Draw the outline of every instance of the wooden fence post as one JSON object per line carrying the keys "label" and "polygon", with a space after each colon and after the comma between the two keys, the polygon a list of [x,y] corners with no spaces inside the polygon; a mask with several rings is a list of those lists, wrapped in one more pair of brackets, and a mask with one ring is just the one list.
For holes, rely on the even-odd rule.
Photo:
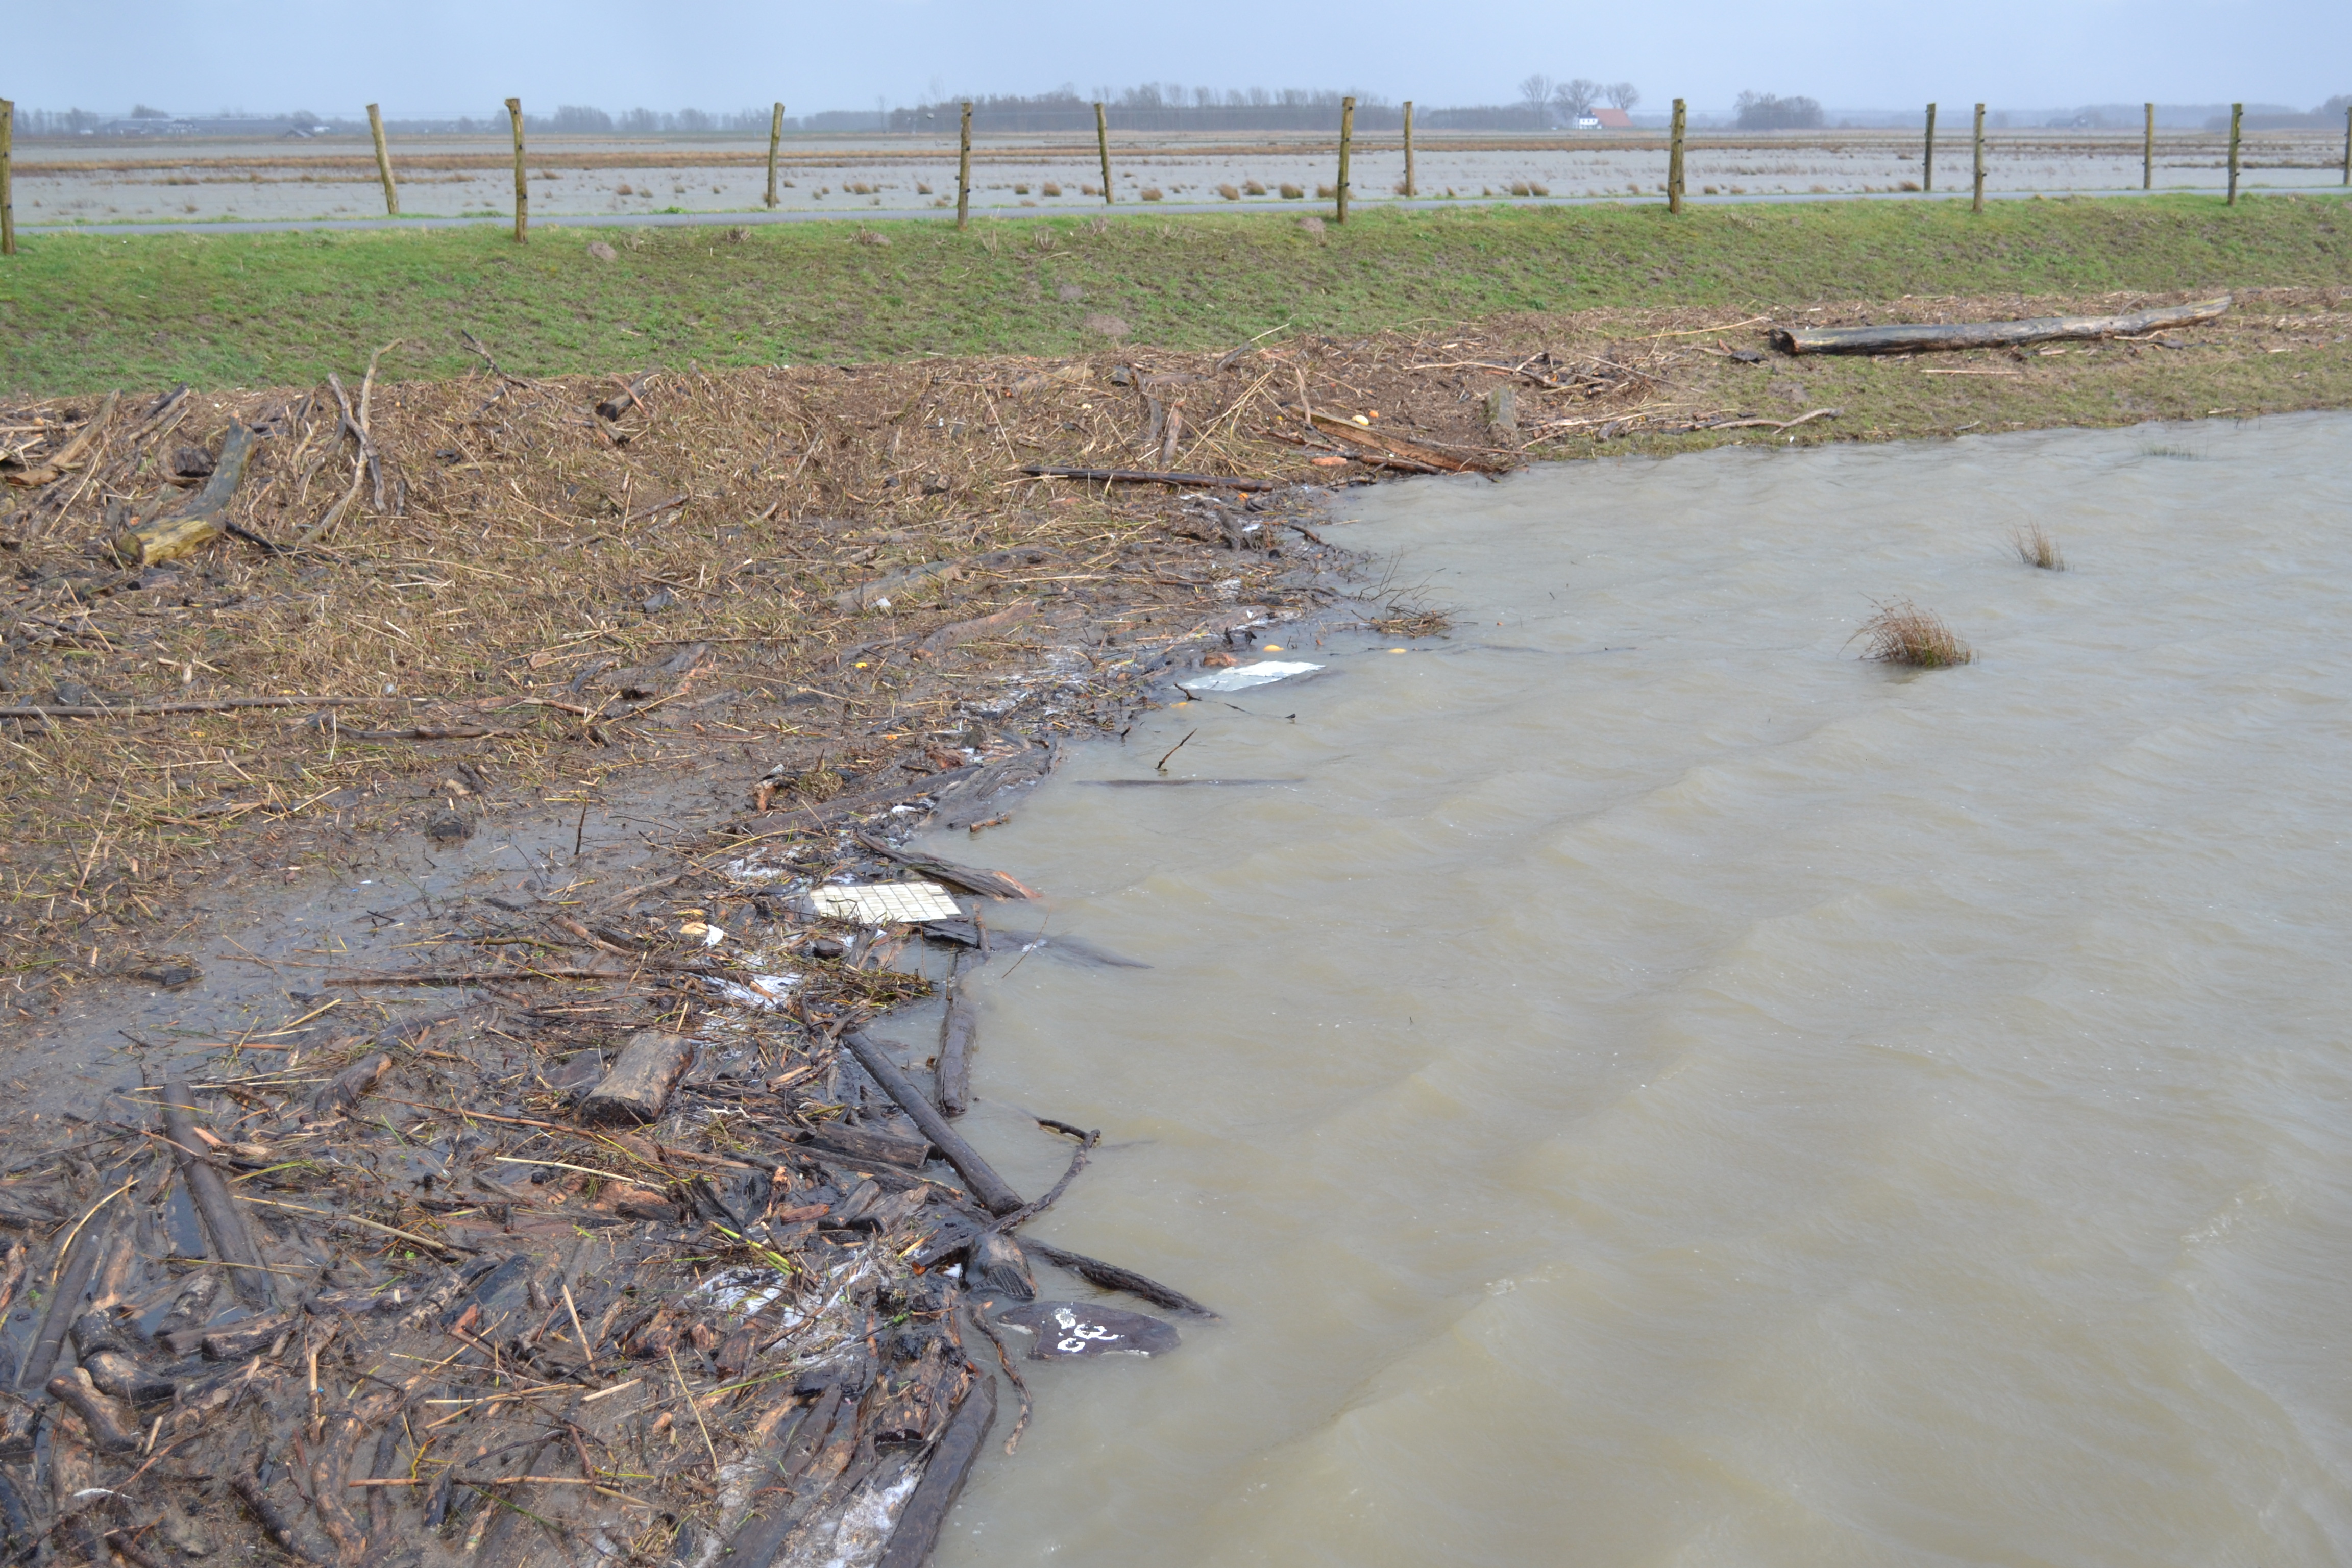
{"label": "wooden fence post", "polygon": [[2352,187],[2352,107],[2347,107],[2346,142],[2343,174],[2343,184]]}
{"label": "wooden fence post", "polygon": [[515,201],[514,238],[518,244],[527,242],[528,195],[525,164],[525,142],[523,116],[519,98],[509,98],[504,100],[510,117],[514,151]]}
{"label": "wooden fence post", "polygon": [[1922,191],[1932,194],[1937,104],[1931,102],[1927,105],[1923,165]]}
{"label": "wooden fence post", "polygon": [[768,157],[765,204],[772,210],[779,205],[778,184],[778,157],[785,105],[781,101],[774,101],[772,111],[771,135]]}
{"label": "wooden fence post", "polygon": [[2228,163],[2228,190],[2226,205],[2235,205],[2239,183],[2241,138],[2243,106],[2242,102],[2231,104]]}
{"label": "wooden fence post", "polygon": [[1985,105],[1980,101],[1974,107],[1974,134],[1972,212],[1982,213],[1986,178],[1984,145]]}
{"label": "wooden fence post", "polygon": [[379,104],[372,103],[366,106],[381,181],[383,186],[388,216],[398,216],[400,210],[396,186],[389,159]]}
{"label": "wooden fence post", "polygon": [[957,226],[961,229],[967,226],[970,185],[971,104],[968,100],[961,103],[960,155],[957,207]]}
{"label": "wooden fence post", "polygon": [[1336,222],[1344,226],[1347,221],[1349,206],[1352,129],[1356,100],[1351,95],[1342,100],[1336,194]]}
{"label": "wooden fence post", "polygon": [[1402,107],[1402,121],[1404,171],[1404,185],[1403,194],[1408,199],[1417,195],[1412,133],[1413,121],[1413,100],[1404,100]]}
{"label": "wooden fence post", "polygon": [[1673,100],[1670,133],[1670,155],[1667,184],[1670,213],[1680,214],[1683,205],[1686,112],[1685,100],[1678,97]]}
{"label": "wooden fence post", "polygon": [[1113,200],[1111,165],[1108,150],[1106,105],[1097,100],[1094,105],[1097,131],[1098,149],[1100,159],[1103,200],[1109,205]]}
{"label": "wooden fence post", "polygon": [[0,99],[0,255],[15,255],[16,247],[13,212],[12,173],[14,102]]}
{"label": "wooden fence post", "polygon": [[2147,101],[2144,107],[2143,191],[2153,191],[2153,167],[2155,146],[2156,103]]}

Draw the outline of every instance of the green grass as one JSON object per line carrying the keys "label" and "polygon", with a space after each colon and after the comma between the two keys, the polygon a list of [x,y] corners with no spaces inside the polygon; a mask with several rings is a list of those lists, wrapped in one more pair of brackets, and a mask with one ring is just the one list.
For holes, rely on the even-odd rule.
{"label": "green grass", "polygon": [[[458,334],[470,330],[512,371],[530,375],[633,367],[876,361],[929,353],[1063,353],[1101,344],[1084,324],[1090,314],[1124,320],[1132,342],[1192,348],[1235,342],[1282,324],[1339,334],[1520,311],[1692,305],[1788,308],[1817,300],[2013,292],[2031,294],[2340,284],[2352,278],[2352,211],[2333,196],[2260,197],[2230,208],[2210,196],[2002,202],[1972,216],[1963,203],[1863,202],[1698,208],[1675,219],[1659,205],[1370,212],[1312,236],[1291,215],[984,220],[961,235],[945,222],[879,225],[888,247],[857,243],[853,222],[652,229],[541,228],[525,247],[491,227],[320,234],[26,237],[19,257],[0,262],[0,390],[47,394],[189,381],[202,386],[308,384],[362,363],[370,346],[404,339],[386,374],[439,377],[475,366]],[[619,249],[609,264],[586,253],[600,237]]]}

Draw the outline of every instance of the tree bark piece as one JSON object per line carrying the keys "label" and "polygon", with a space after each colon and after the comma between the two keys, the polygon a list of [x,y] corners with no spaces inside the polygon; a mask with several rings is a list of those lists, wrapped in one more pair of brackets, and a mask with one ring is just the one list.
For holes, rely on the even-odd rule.
{"label": "tree bark piece", "polygon": [[163,1109],[166,1138],[173,1145],[185,1185],[210,1239],[215,1258],[228,1266],[229,1284],[241,1301],[257,1310],[267,1310],[274,1305],[270,1274],[265,1269],[244,1218],[219,1173],[201,1152],[204,1148],[190,1113],[194,1100],[184,1079],[175,1076],[166,1080]]}
{"label": "tree bark piece", "polygon": [[240,423],[232,424],[212,476],[188,506],[172,514],[147,521],[120,535],[110,546],[117,559],[126,565],[142,567],[189,554],[225,531],[218,515],[226,510],[241,481],[255,437],[253,430]]}
{"label": "tree bark piece", "polygon": [[1187,1312],[1213,1320],[1220,1315],[1182,1293],[1139,1273],[1027,1237],[1023,1243],[1025,1249],[1102,1288],[1125,1292],[1169,1310]]}
{"label": "tree bark piece", "polygon": [[321,1115],[346,1113],[374,1088],[394,1064],[390,1054],[382,1054],[362,1060],[344,1070],[319,1090],[313,1100],[313,1109]]}
{"label": "tree bark piece", "polygon": [[975,1378],[935,1447],[922,1478],[905,1505],[877,1568],[920,1568],[929,1558],[941,1529],[983,1447],[996,1415],[997,1395],[994,1377],[983,1374]]}
{"label": "tree bark piece", "polygon": [[1386,436],[1341,416],[1310,410],[1306,417],[1318,433],[1335,437],[1350,446],[1438,471],[1495,473],[1509,468],[1507,462],[1492,458],[1465,457],[1401,437]]}
{"label": "tree bark piece", "polygon": [[51,1397],[73,1409],[81,1418],[94,1443],[103,1453],[129,1453],[141,1446],[136,1423],[112,1401],[97,1391],[87,1371],[78,1366],[47,1381],[47,1389]]}
{"label": "tree bark piece", "polygon": [[941,1113],[953,1118],[963,1114],[970,1105],[970,1056],[976,1031],[976,1012],[958,962],[958,970],[950,975],[936,1071]]}
{"label": "tree bark piece", "polygon": [[231,1488],[281,1549],[299,1562],[318,1566],[318,1558],[306,1548],[284,1514],[267,1496],[254,1473],[249,1471],[231,1479]]}
{"label": "tree bark piece", "polygon": [[976,1199],[993,1215],[1008,1214],[1023,1206],[1022,1200],[956,1131],[894,1062],[881,1046],[861,1031],[850,1031],[842,1039],[859,1063],[908,1114],[964,1180]]}
{"label": "tree bark piece", "polygon": [[94,1218],[75,1240],[75,1248],[57,1282],[32,1348],[16,1368],[16,1385],[22,1387],[29,1376],[37,1386],[43,1386],[58,1361],[60,1349],[71,1321],[80,1313],[80,1302],[110,1233],[111,1213]]}
{"label": "tree bark piece", "polygon": [[650,1122],[659,1118],[668,1097],[691,1060],[692,1044],[681,1036],[643,1030],[633,1037],[602,1082],[583,1100],[582,1118],[592,1122]]}
{"label": "tree bark piece", "polygon": [[807,1135],[807,1145],[855,1161],[885,1163],[910,1170],[919,1169],[929,1157],[931,1145],[925,1140],[896,1137],[867,1127],[851,1127],[828,1123],[817,1127]]}
{"label": "tree bark piece", "polygon": [[899,850],[875,837],[860,832],[856,840],[868,850],[945,882],[980,896],[1001,899],[1034,900],[1036,893],[1005,873],[964,866],[953,862]]}
{"label": "tree bark piece", "polygon": [[2200,323],[2220,318],[2232,305],[2233,296],[2226,294],[2205,301],[2122,315],[2035,318],[2006,321],[1843,328],[1773,328],[1769,337],[1775,347],[1790,355],[1834,353],[1879,354],[2020,345],[2047,342],[2140,335],[2153,331]]}
{"label": "tree bark piece", "polygon": [[1025,465],[1021,472],[1031,477],[1070,479],[1097,482],[1157,483],[1178,487],[1227,489],[1244,491],[1269,491],[1281,488],[1280,482],[1271,479],[1225,477],[1194,473],[1060,467],[1045,465]]}

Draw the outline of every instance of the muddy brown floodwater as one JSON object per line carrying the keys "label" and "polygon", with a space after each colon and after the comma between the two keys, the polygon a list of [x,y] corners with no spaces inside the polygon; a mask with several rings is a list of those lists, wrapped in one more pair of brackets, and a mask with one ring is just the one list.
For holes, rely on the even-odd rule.
{"label": "muddy brown floodwater", "polygon": [[[942,1563],[2335,1563],[2352,1556],[2352,1364],[2343,1353],[2343,1282],[2352,1250],[2352,417],[1638,459],[1393,487],[1349,500],[1337,538],[1387,552],[1459,616],[1452,637],[1397,651],[1334,635],[1297,654],[1323,674],[1153,713],[1121,748],[1080,749],[987,850],[1049,898],[1034,920],[1150,969],[998,959],[984,984],[971,1134],[1010,1147],[1031,1110],[1107,1130],[1095,1163],[1054,1215],[1063,1244],[1149,1264],[1224,1312],[1165,1359],[1034,1367],[1038,1415],[1016,1459],[984,1463],[941,1545]],[[1879,598],[1940,611],[1979,656],[1966,668],[1900,674],[1857,660],[1846,640]],[[1168,775],[1291,783],[1114,789],[1194,730]],[[2064,550],[2063,574],[2021,565],[2008,535],[2038,521]]]}

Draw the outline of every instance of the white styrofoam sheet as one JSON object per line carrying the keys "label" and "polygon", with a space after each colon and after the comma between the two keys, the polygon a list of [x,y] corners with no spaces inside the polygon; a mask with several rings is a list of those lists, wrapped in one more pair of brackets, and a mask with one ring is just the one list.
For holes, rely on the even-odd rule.
{"label": "white styrofoam sheet", "polygon": [[1246,689],[1293,677],[1320,670],[1323,667],[1314,663],[1261,660],[1245,665],[1209,671],[1180,680],[1177,684],[1181,689],[1228,692]]}
{"label": "white styrofoam sheet", "polygon": [[871,925],[961,919],[963,912],[940,884],[927,881],[902,881],[853,886],[825,885],[811,889],[811,904],[818,914]]}

